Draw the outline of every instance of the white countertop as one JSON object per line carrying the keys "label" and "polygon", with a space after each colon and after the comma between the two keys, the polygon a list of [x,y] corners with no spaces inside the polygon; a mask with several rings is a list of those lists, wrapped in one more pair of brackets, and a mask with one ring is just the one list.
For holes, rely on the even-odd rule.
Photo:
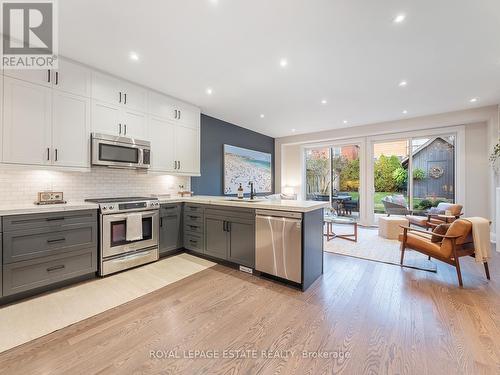
{"label": "white countertop", "polygon": [[96,204],[82,201],[70,201],[63,204],[37,205],[33,203],[8,205],[0,205],[0,216],[4,216],[22,214],[29,214],[51,212],[71,211],[78,210],[98,209],[100,207]]}
{"label": "white countertop", "polygon": [[329,202],[296,200],[272,200],[257,198],[255,202],[241,201],[237,201],[235,197],[211,196],[194,196],[192,197],[183,197],[161,198],[159,199],[160,203],[167,203],[188,202],[204,204],[249,208],[274,210],[298,212],[308,212],[327,207],[329,207]]}
{"label": "white countertop", "polygon": [[[328,202],[293,200],[270,200],[258,198],[254,202],[240,201],[236,201],[234,197],[210,196],[194,196],[192,197],[182,197],[160,198],[159,203],[171,203],[188,202],[204,204],[261,209],[300,212],[309,212],[330,206]],[[98,204],[81,201],[70,201],[64,204],[42,205],[37,205],[33,203],[29,203],[8,205],[0,205],[0,216],[53,212],[57,212],[78,210],[97,209],[99,208]]]}

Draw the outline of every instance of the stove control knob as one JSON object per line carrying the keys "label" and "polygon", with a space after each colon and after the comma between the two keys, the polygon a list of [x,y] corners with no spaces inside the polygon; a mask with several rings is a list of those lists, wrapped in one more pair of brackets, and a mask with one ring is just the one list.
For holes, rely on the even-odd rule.
{"label": "stove control knob", "polygon": [[102,207],[103,210],[107,210],[107,207],[105,206]]}
{"label": "stove control knob", "polygon": [[115,208],[113,207],[115,206],[111,205],[107,208],[111,210]]}

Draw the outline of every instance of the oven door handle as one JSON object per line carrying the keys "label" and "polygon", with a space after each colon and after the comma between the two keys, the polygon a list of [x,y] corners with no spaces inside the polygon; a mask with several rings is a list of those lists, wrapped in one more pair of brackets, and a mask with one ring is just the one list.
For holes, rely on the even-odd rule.
{"label": "oven door handle", "polygon": [[[124,214],[119,214],[121,215],[105,215],[109,217],[109,221],[124,220],[126,220],[128,215]],[[157,212],[149,212],[142,214],[142,218],[154,217],[155,216],[159,215],[159,213]],[[137,212],[138,211],[134,212],[137,213]]]}

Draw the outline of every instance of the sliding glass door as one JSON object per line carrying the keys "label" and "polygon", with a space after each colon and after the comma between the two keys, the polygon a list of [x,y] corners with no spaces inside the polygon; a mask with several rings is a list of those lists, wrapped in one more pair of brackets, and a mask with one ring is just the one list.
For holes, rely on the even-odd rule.
{"label": "sliding glass door", "polygon": [[455,135],[435,135],[427,137],[413,137],[384,141],[373,142],[373,177],[374,191],[373,202],[375,222],[380,215],[403,215],[408,214],[425,215],[429,208],[437,206],[441,202],[455,202]]}
{"label": "sliding glass door", "polygon": [[332,214],[349,218],[359,219],[360,205],[360,146],[357,144],[349,144],[345,145],[334,145],[326,147],[306,149],[305,154],[306,176],[306,199],[311,200],[327,201],[330,202]]}

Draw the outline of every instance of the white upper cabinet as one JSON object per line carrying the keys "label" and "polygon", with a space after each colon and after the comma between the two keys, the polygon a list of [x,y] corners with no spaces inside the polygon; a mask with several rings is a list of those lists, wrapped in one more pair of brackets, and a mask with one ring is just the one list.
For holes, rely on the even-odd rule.
{"label": "white upper cabinet", "polygon": [[54,165],[70,167],[90,167],[90,157],[89,153],[90,143],[90,99],[83,97],[60,91],[54,90],[52,98],[52,162]]}
{"label": "white upper cabinet", "polygon": [[150,91],[149,96],[149,106],[148,113],[156,117],[171,120],[175,120],[177,116],[177,107],[174,101],[168,97],[164,95],[159,94],[155,92]]}
{"label": "white upper cabinet", "polygon": [[149,107],[148,111],[151,115],[171,120],[189,126],[196,128],[200,125],[200,110],[193,106],[183,103],[165,95],[159,94],[154,92],[150,92],[149,99]]}
{"label": "white upper cabinet", "polygon": [[176,172],[184,174],[195,175],[200,174],[200,129],[198,129],[181,125],[175,126],[175,158],[177,161]]}
{"label": "white upper cabinet", "polygon": [[134,138],[139,139],[146,139],[146,115],[143,113],[126,109],[122,111],[121,123],[122,125],[122,135],[126,137]]}
{"label": "white upper cabinet", "polygon": [[58,65],[58,69],[53,72],[52,82],[54,88],[69,93],[90,98],[91,92],[91,70],[83,66],[64,59],[60,59]]}
{"label": "white upper cabinet", "polygon": [[37,70],[33,69],[15,70],[17,69],[4,69],[4,75],[10,77],[37,84],[49,87],[52,87],[52,81],[55,77],[54,72],[48,69]]}
{"label": "white upper cabinet", "polygon": [[151,169],[154,171],[175,172],[175,138],[174,140],[175,125],[171,122],[165,119],[153,116],[149,117],[149,138],[151,141]]}
{"label": "white upper cabinet", "polygon": [[51,152],[51,88],[16,79],[4,77],[4,100],[2,145],[3,149],[3,162],[36,165],[50,164]]}
{"label": "white upper cabinet", "polygon": [[95,100],[92,100],[92,132],[101,133],[120,136],[124,130],[121,123],[122,109],[118,106]]}
{"label": "white upper cabinet", "polygon": [[39,70],[34,70],[30,69],[22,70],[5,70],[4,73],[7,76],[29,82],[53,88],[80,96],[90,97],[91,79],[91,70],[84,66],[62,58],[58,61],[58,69],[48,70],[49,69]]}
{"label": "white upper cabinet", "polygon": [[200,175],[200,110],[194,106],[113,76],[99,72],[73,61],[61,57],[57,70],[4,70],[0,78],[5,85],[0,90],[0,135],[0,154],[2,163],[77,168],[90,168],[90,133],[94,132],[151,141],[152,170],[179,175]]}
{"label": "white upper cabinet", "polygon": [[97,100],[143,112],[146,112],[146,106],[147,90],[140,87],[105,74],[94,72],[92,83],[92,98]]}

